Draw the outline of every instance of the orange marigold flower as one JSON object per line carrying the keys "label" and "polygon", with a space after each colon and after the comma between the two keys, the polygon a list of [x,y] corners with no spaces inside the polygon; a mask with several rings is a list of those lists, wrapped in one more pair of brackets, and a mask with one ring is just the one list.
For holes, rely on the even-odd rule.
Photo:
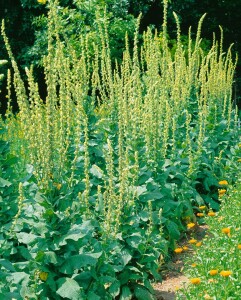
{"label": "orange marigold flower", "polygon": [[177,248],[173,251],[178,254],[183,252],[183,249],[181,248]]}
{"label": "orange marigold flower", "polygon": [[241,244],[240,244],[237,246],[240,251],[241,249]]}
{"label": "orange marigold flower", "polygon": [[196,242],[196,247],[200,247],[202,244],[202,242],[198,242],[197,244]]}
{"label": "orange marigold flower", "polygon": [[218,193],[220,197],[224,195],[226,193],[226,189],[218,189]]}
{"label": "orange marigold flower", "polygon": [[231,232],[230,228],[223,228],[222,231],[222,233],[229,235],[230,235],[230,230]]}
{"label": "orange marigold flower", "polygon": [[225,270],[227,271],[224,270],[220,272],[220,275],[224,277],[228,277],[233,273],[231,271]]}
{"label": "orange marigold flower", "polygon": [[192,284],[200,284],[201,283],[201,279],[199,278],[191,278],[190,281]]}
{"label": "orange marigold flower", "polygon": [[201,210],[205,210],[206,208],[206,206],[204,205],[202,206],[200,206],[199,209]]}
{"label": "orange marigold flower", "polygon": [[215,216],[217,214],[215,212],[211,211],[209,211],[208,214],[208,216]]}
{"label": "orange marigold flower", "polygon": [[194,223],[188,223],[187,225],[188,229],[190,229],[194,227],[195,227],[196,224]]}
{"label": "orange marigold flower", "polygon": [[212,270],[210,270],[209,273],[212,277],[213,276],[217,274],[218,274],[218,270],[214,269]]}
{"label": "orange marigold flower", "polygon": [[197,213],[198,218],[199,217],[203,217],[204,215],[204,213]]}
{"label": "orange marigold flower", "polygon": [[225,180],[221,180],[220,182],[219,180],[219,185],[228,185],[228,182]]}
{"label": "orange marigold flower", "polygon": [[188,241],[190,242],[188,243],[193,244],[194,244],[198,241],[196,239],[192,239]]}

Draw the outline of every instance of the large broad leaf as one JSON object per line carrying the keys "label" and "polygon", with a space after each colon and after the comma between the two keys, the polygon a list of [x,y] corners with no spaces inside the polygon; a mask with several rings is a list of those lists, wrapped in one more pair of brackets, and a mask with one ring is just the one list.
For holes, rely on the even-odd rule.
{"label": "large broad leaf", "polygon": [[33,242],[38,238],[39,238],[39,237],[31,233],[19,232],[21,233],[18,233],[16,234],[19,242],[25,244],[29,244]]}
{"label": "large broad leaf", "polygon": [[120,282],[116,280],[116,281],[113,282],[109,288],[109,290],[108,290],[111,295],[113,298],[114,299],[119,295],[120,291]]}
{"label": "large broad leaf", "polygon": [[59,271],[65,274],[73,274],[74,270],[77,270],[87,266],[93,266],[97,264],[98,259],[102,254],[102,252],[98,252],[100,253],[74,255],[66,259],[66,260],[60,268]]}
{"label": "large broad leaf", "polygon": [[98,178],[102,178],[103,176],[103,172],[98,166],[94,164],[94,166],[93,164],[90,170],[90,173],[94,176]]}
{"label": "large broad leaf", "polygon": [[65,298],[75,300],[80,300],[84,298],[81,295],[81,289],[77,282],[73,279],[69,278],[60,278],[57,282],[59,289],[55,292],[63,298]]}
{"label": "large broad leaf", "polygon": [[9,187],[12,183],[11,182],[0,177],[0,187],[7,187],[5,186]]}
{"label": "large broad leaf", "polygon": [[8,278],[11,280],[8,280],[16,284],[20,284],[21,283],[23,285],[27,285],[28,280],[29,282],[29,276],[30,278],[29,274],[28,274],[24,272],[14,272],[16,273],[12,273],[12,275]]}
{"label": "large broad leaf", "polygon": [[139,285],[135,287],[134,291],[135,297],[139,300],[155,300],[155,297],[143,286]]}
{"label": "large broad leaf", "polygon": [[131,254],[130,253],[127,249],[123,249],[121,252],[121,258],[124,266],[126,266],[128,263],[132,258]]}
{"label": "large broad leaf", "polygon": [[131,300],[132,298],[132,294],[128,286],[123,286],[122,288],[120,300]]}
{"label": "large broad leaf", "polygon": [[171,236],[172,239],[178,240],[180,237],[180,232],[178,228],[178,225],[175,223],[171,221],[167,221],[166,224],[165,224],[170,236]]}
{"label": "large broad leaf", "polygon": [[14,267],[10,261],[3,259],[0,260],[0,265],[4,267],[6,269],[10,271],[14,272],[16,271]]}

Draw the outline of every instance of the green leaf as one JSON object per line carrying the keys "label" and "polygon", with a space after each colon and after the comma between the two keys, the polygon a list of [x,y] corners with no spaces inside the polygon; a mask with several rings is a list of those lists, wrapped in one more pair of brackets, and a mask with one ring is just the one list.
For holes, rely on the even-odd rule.
{"label": "green leaf", "polygon": [[75,300],[79,300],[83,299],[81,296],[81,289],[77,282],[73,279],[69,278],[60,278],[57,282],[58,286],[58,290],[55,292],[63,298],[65,298]]}
{"label": "green leaf", "polygon": [[137,300],[155,300],[154,296],[143,286],[139,285],[137,285],[134,290],[135,298],[136,296]]}
{"label": "green leaf", "polygon": [[6,269],[10,271],[14,272],[16,271],[11,262],[7,260],[3,259],[0,260],[0,265],[4,267]]}
{"label": "green leaf", "polygon": [[19,242],[25,244],[29,244],[33,242],[38,238],[39,238],[39,237],[31,233],[19,232],[21,233],[18,233],[16,234]]}
{"label": "green leaf", "polygon": [[120,282],[116,280],[116,281],[113,282],[109,288],[109,290],[108,290],[112,297],[114,298],[118,296],[120,292]]}
{"label": "green leaf", "polygon": [[128,286],[123,286],[122,289],[121,293],[120,300],[131,300],[132,298],[132,294]]}
{"label": "green leaf", "polygon": [[22,285],[26,285],[26,284],[29,280],[30,275],[24,272],[14,272],[16,273],[12,273],[11,277],[9,277],[11,282],[16,283],[14,284],[19,284],[21,283]]}
{"label": "green leaf", "polygon": [[0,187],[7,187],[5,186],[9,187],[12,183],[11,182],[0,177]]}
{"label": "green leaf", "polygon": [[178,228],[177,224],[172,221],[169,220],[166,222],[166,226],[170,236],[171,236],[172,239],[177,240],[180,238],[180,232]]}
{"label": "green leaf", "polygon": [[103,176],[103,172],[98,166],[94,164],[94,166],[93,164],[90,170],[90,173],[94,176],[98,178],[102,178]]}
{"label": "green leaf", "polygon": [[87,296],[87,299],[90,300],[101,300],[101,298],[96,294],[92,291],[90,291]]}
{"label": "green leaf", "polygon": [[66,260],[60,268],[59,271],[65,274],[71,274],[76,270],[78,270],[89,265],[92,266],[96,265],[99,257],[102,255],[102,252],[98,252],[100,253],[74,255],[66,259]]}
{"label": "green leaf", "polygon": [[123,249],[121,252],[121,258],[123,262],[123,264],[125,267],[132,258],[131,254],[130,253],[127,249]]}

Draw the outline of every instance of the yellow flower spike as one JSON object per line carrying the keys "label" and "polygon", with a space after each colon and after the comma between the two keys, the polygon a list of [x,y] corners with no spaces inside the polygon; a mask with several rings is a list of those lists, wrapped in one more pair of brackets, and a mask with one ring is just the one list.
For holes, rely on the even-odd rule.
{"label": "yellow flower spike", "polygon": [[181,248],[178,248],[174,249],[174,252],[177,254],[179,254],[183,252],[183,249]]}
{"label": "yellow flower spike", "polygon": [[210,270],[209,273],[211,276],[217,275],[218,274],[218,270],[214,269],[212,270]]}
{"label": "yellow flower spike", "polygon": [[187,226],[188,229],[190,229],[196,226],[196,224],[194,223],[188,223]]}
{"label": "yellow flower spike", "polygon": [[231,229],[229,228],[222,228],[222,233],[223,233],[230,236]]}
{"label": "yellow flower spike", "polygon": [[219,185],[228,185],[228,182],[225,180],[221,180],[220,182],[219,180]]}
{"label": "yellow flower spike", "polygon": [[47,0],[38,0],[36,1],[40,4],[44,4],[42,5],[46,4]]}
{"label": "yellow flower spike", "polygon": [[200,206],[199,209],[201,210],[205,210],[206,208],[206,206],[204,205],[202,206]]}
{"label": "yellow flower spike", "polygon": [[196,242],[196,247],[200,247],[202,244],[202,242],[198,242],[197,244]]}
{"label": "yellow flower spike", "polygon": [[198,242],[197,241],[196,239],[192,239],[191,240],[190,239],[188,243],[190,244],[194,244]]}
{"label": "yellow flower spike", "polygon": [[220,275],[223,277],[229,277],[232,273],[233,272],[226,270],[224,270],[220,272]]}
{"label": "yellow flower spike", "polygon": [[199,278],[191,278],[190,281],[192,284],[196,284],[196,285],[201,283],[201,279]]}
{"label": "yellow flower spike", "polygon": [[212,217],[216,215],[216,213],[212,211],[210,211],[209,213],[208,211],[208,216],[212,216]]}

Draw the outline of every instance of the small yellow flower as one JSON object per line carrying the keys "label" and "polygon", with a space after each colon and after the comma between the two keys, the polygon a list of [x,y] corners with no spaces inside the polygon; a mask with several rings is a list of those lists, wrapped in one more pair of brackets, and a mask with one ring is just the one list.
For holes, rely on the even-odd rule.
{"label": "small yellow flower", "polygon": [[189,249],[187,246],[183,246],[183,250],[186,251],[190,250]]}
{"label": "small yellow flower", "polygon": [[215,212],[211,211],[209,211],[208,214],[208,216],[215,216],[217,214]]}
{"label": "small yellow flower", "polygon": [[220,182],[219,180],[219,185],[228,185],[228,182],[225,180],[221,180]]}
{"label": "small yellow flower", "polygon": [[44,5],[45,3],[46,5],[47,0],[37,0],[37,2]]}
{"label": "small yellow flower", "polygon": [[217,275],[218,274],[218,270],[214,269],[212,270],[210,270],[209,273],[211,276]]}
{"label": "small yellow flower", "polygon": [[177,254],[184,252],[183,251],[183,249],[181,248],[177,248],[173,251]]}
{"label": "small yellow flower", "polygon": [[62,185],[59,183],[55,183],[53,184],[59,191],[61,189]]}
{"label": "small yellow flower", "polygon": [[200,247],[202,244],[202,242],[198,242],[197,244],[196,242],[196,247]]}
{"label": "small yellow flower", "polygon": [[206,294],[204,295],[204,299],[212,299],[212,297],[210,295]]}
{"label": "small yellow flower", "polygon": [[226,189],[218,189],[218,193],[220,197],[224,195],[226,193]]}
{"label": "small yellow flower", "polygon": [[239,144],[238,145],[241,149],[241,144]]}
{"label": "small yellow flower", "polygon": [[240,251],[241,249],[241,244],[240,244],[237,246]]}
{"label": "small yellow flower", "polygon": [[196,263],[192,263],[191,265],[194,269],[197,265]]}
{"label": "small yellow flower", "polygon": [[205,210],[206,208],[206,206],[204,205],[202,206],[200,206],[199,209],[201,210]]}
{"label": "small yellow flower", "polygon": [[187,226],[188,229],[190,229],[194,227],[195,227],[196,224],[194,223],[188,223]]}
{"label": "small yellow flower", "polygon": [[189,240],[190,245],[191,244],[193,244],[197,243],[197,240],[196,239],[193,239]]}
{"label": "small yellow flower", "polygon": [[220,272],[220,275],[224,277],[228,277],[233,273],[230,271],[226,271],[224,270]]}
{"label": "small yellow flower", "polygon": [[223,228],[222,231],[222,233],[229,235],[230,235],[230,230],[231,232],[230,228]]}
{"label": "small yellow flower", "polygon": [[199,278],[191,278],[190,281],[192,284],[196,284],[196,285],[201,283],[201,279]]}
{"label": "small yellow flower", "polygon": [[204,213],[197,213],[198,218],[199,217],[203,217],[204,215]]}
{"label": "small yellow flower", "polygon": [[241,158],[240,157],[237,161],[237,162],[241,162]]}

